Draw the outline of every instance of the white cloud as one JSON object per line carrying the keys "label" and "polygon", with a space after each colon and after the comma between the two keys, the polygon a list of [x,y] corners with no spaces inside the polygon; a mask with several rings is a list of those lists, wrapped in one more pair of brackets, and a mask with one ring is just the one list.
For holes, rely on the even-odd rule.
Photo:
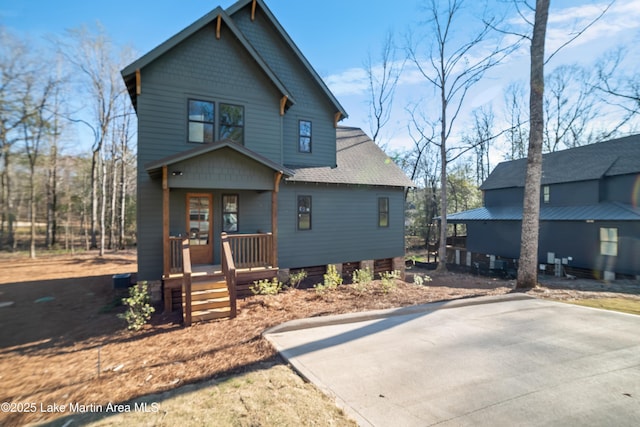
{"label": "white cloud", "polygon": [[366,71],[362,68],[351,68],[339,73],[330,75],[323,79],[329,88],[336,96],[357,95],[363,94],[366,92],[368,85],[368,80]]}

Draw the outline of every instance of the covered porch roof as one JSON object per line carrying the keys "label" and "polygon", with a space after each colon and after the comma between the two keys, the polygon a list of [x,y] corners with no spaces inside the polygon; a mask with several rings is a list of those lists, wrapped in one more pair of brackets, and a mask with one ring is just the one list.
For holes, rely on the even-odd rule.
{"label": "covered porch roof", "polygon": [[224,188],[269,190],[273,188],[273,172],[286,177],[293,176],[293,171],[228,139],[218,142],[200,145],[190,150],[174,154],[145,165],[145,170],[153,177],[161,177],[163,168],[167,167],[167,183],[170,188]]}

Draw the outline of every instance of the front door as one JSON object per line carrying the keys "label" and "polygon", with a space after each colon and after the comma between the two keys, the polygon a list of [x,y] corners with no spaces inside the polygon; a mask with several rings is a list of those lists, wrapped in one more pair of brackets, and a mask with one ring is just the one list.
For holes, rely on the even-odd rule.
{"label": "front door", "polygon": [[211,264],[213,260],[213,198],[212,194],[190,193],[187,196],[187,228],[189,237],[191,264]]}

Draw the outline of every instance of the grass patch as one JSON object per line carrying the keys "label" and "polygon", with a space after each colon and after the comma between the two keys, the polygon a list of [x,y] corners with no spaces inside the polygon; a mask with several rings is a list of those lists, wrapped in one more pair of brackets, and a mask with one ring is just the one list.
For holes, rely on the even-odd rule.
{"label": "grass patch", "polygon": [[640,315],[640,300],[618,297],[612,298],[601,298],[579,299],[570,301],[566,301],[573,304],[596,308],[616,311],[639,315]]}

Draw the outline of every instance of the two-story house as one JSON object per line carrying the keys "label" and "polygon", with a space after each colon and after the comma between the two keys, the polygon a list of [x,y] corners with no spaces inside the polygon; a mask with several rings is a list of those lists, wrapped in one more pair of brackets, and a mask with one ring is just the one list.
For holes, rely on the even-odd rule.
{"label": "two-story house", "polygon": [[[539,244],[539,258],[542,268],[549,264],[556,268],[573,269],[583,274],[609,279],[619,276],[640,276],[640,134],[627,137],[546,154],[543,155]],[[484,207],[451,215],[447,219],[454,224],[464,223],[467,227],[467,251],[513,259],[519,258],[526,158],[500,163],[481,186],[484,198]]]}
{"label": "two-story house", "polygon": [[179,300],[186,245],[193,270],[213,276],[215,268],[228,268],[224,242],[228,242],[230,255],[239,276],[234,287],[251,281],[282,270],[368,262],[379,268],[403,267],[404,243],[404,189],[413,183],[361,130],[338,126],[347,113],[262,0],[241,0],[226,9],[217,8],[121,70],[138,118],[138,215],[138,280],[163,280],[166,309]]}

